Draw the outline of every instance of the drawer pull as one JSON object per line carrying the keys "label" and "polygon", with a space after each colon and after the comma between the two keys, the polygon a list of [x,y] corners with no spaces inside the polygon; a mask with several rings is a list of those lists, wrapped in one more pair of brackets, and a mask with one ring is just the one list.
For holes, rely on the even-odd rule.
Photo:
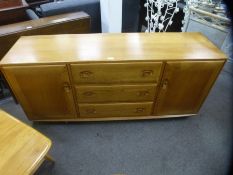
{"label": "drawer pull", "polygon": [[143,77],[147,77],[153,75],[153,70],[143,70],[142,75]]}
{"label": "drawer pull", "polygon": [[89,114],[95,114],[96,112],[96,110],[92,108],[90,109],[86,109],[86,113]]}
{"label": "drawer pull", "polygon": [[94,74],[90,71],[83,71],[81,72],[80,73],[80,77],[83,78],[88,78]]}
{"label": "drawer pull", "polygon": [[69,93],[71,88],[69,84],[69,82],[68,84],[67,82],[63,84],[63,87],[65,92]]}
{"label": "drawer pull", "polygon": [[141,113],[145,111],[145,108],[136,108],[136,113]]}
{"label": "drawer pull", "polygon": [[165,79],[162,84],[162,89],[167,89],[168,83],[168,79]]}
{"label": "drawer pull", "polygon": [[138,96],[148,96],[149,95],[149,91],[139,91],[138,94]]}
{"label": "drawer pull", "polygon": [[86,96],[91,96],[95,94],[94,92],[88,91],[86,92],[84,92],[83,95]]}

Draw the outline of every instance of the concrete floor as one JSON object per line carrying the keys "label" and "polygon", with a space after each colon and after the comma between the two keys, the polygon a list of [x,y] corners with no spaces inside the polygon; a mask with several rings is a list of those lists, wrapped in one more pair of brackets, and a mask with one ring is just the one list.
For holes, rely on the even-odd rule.
{"label": "concrete floor", "polygon": [[1,108],[23,121],[31,125],[49,137],[53,142],[53,146],[51,150],[51,155],[55,158],[56,162],[54,167],[45,162],[36,174],[43,175],[47,174],[62,175],[114,175],[118,174],[131,175],[153,175],[157,174],[162,175],[222,175],[229,174],[231,162],[233,137],[232,98],[232,75],[226,72],[222,72],[202,108],[198,116],[186,118],[170,119],[139,121],[103,122],[75,123],[58,123],[54,124],[34,123],[34,124],[27,120],[25,115],[20,106],[10,100],[0,105]]}

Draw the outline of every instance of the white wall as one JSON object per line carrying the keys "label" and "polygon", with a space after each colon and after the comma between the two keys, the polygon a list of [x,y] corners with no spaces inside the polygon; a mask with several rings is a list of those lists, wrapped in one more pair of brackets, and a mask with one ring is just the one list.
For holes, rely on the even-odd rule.
{"label": "white wall", "polygon": [[100,0],[101,10],[101,17],[102,33],[121,33],[122,29],[122,0]]}

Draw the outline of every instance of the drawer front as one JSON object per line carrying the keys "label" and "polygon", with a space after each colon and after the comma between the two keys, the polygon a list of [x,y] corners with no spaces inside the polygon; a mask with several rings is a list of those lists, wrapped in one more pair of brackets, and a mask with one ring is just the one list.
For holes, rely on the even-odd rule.
{"label": "drawer front", "polygon": [[79,104],[80,117],[88,118],[103,117],[120,117],[139,116],[146,116],[151,115],[152,110],[153,102],[146,102],[144,103],[119,103],[99,104]]}
{"label": "drawer front", "polygon": [[154,101],[154,98],[156,89],[156,85],[155,84],[151,84],[149,85],[126,85],[96,86],[76,86],[76,90],[77,98],[79,103],[98,102],[128,102],[149,101]]}
{"label": "drawer front", "polygon": [[105,63],[99,64],[101,63],[91,64],[92,63],[86,64],[71,64],[71,69],[73,77],[74,83],[77,84],[100,84],[123,83],[129,83],[146,82],[157,83],[159,80],[160,75],[162,66],[162,62],[154,62],[140,63],[136,62],[138,63]]}

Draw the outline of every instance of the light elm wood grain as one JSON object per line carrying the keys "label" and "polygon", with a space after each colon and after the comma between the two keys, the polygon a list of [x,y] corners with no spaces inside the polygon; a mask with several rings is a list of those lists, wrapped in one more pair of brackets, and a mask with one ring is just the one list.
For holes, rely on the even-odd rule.
{"label": "light elm wood grain", "polygon": [[0,175],[26,175],[33,174],[41,164],[44,160],[45,157],[51,146],[51,140],[40,133],[34,129],[21,122],[15,118],[0,109],[0,169]]}
{"label": "light elm wood grain", "polygon": [[77,98],[79,103],[88,103],[107,102],[131,102],[150,101],[154,101],[155,95],[155,93],[157,86],[156,84],[146,84],[142,85],[122,85],[94,86],[76,86],[76,90]]}
{"label": "light elm wood grain", "polygon": [[51,119],[68,118],[66,119],[76,118],[77,114],[76,113],[73,96],[68,74],[67,69],[65,65],[44,65],[42,66],[20,66],[4,67],[3,70],[5,76],[7,80],[18,100],[22,106],[27,115],[31,120],[40,119]]}
{"label": "light elm wood grain", "polygon": [[68,35],[37,36],[21,38],[13,47],[0,63],[3,72],[6,78],[23,108],[27,114],[29,119],[37,121],[87,121],[143,119],[162,118],[169,117],[188,116],[197,114],[200,108],[216,79],[226,61],[226,56],[204,36],[199,33],[133,33],[131,34],[112,34]]}
{"label": "light elm wood grain", "polygon": [[155,115],[166,115],[191,114],[197,114],[203,101],[207,97],[208,93],[211,88],[224,64],[224,61],[198,61],[180,62],[182,61],[176,62],[168,61],[165,66],[165,68],[162,80],[160,89],[158,93],[158,96],[155,102]]}
{"label": "light elm wood grain", "polygon": [[90,118],[95,117],[93,118],[100,117],[107,117],[105,118],[111,117],[115,117],[142,116],[147,116],[151,114],[153,102],[145,102],[143,103],[116,103],[96,104],[79,104],[80,118]]}
{"label": "light elm wood grain", "polygon": [[79,85],[84,84],[116,84],[143,83],[153,83],[157,84],[158,83],[162,67],[162,62],[149,62],[143,63],[137,62],[133,62],[131,63],[105,63],[99,64],[101,63],[87,64],[71,64],[72,77],[74,81],[74,83]]}
{"label": "light elm wood grain", "polygon": [[159,60],[174,60],[221,59],[226,58],[226,55],[222,52],[204,36],[200,33],[126,33],[122,34],[91,34],[69,35],[35,36],[21,37],[6,55],[1,62],[1,64],[11,64],[48,63],[71,62],[85,62],[102,61],[106,62],[119,61],[133,61],[138,60],[142,61]]}

